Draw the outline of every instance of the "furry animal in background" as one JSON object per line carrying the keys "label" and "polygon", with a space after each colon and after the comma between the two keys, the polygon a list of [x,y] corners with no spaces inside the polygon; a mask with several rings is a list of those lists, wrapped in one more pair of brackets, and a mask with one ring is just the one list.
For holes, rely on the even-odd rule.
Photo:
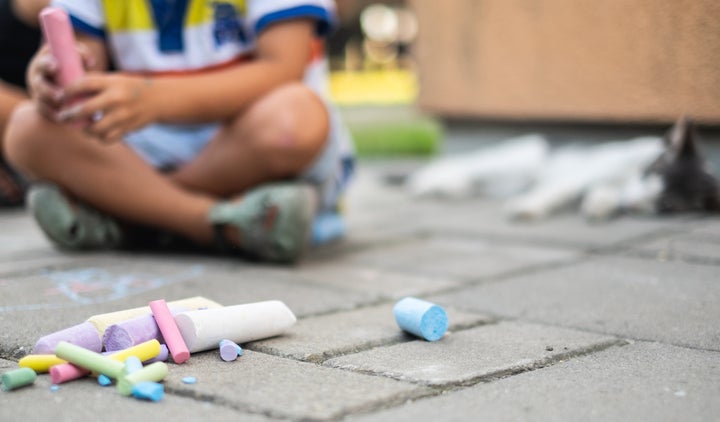
{"label": "furry animal in background", "polygon": [[540,220],[560,211],[580,204],[581,213],[589,220],[606,220],[622,212],[669,213],[693,211],[720,212],[720,188],[700,150],[694,125],[684,118],[678,121],[663,139],[655,137],[645,137],[590,146],[580,145],[563,147],[551,152],[542,136],[534,135],[509,140],[502,144],[460,156],[442,158],[413,174],[408,180],[407,186],[414,195],[453,197],[480,195],[510,197],[505,206],[506,216],[518,220]]}

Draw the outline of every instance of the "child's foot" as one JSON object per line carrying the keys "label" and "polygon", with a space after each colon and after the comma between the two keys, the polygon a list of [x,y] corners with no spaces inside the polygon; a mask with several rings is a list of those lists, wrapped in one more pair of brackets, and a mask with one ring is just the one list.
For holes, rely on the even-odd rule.
{"label": "child's foot", "polygon": [[46,183],[32,185],[28,192],[27,199],[28,206],[35,219],[45,234],[54,242],[62,248],[79,250],[84,249],[107,249],[119,247],[123,242],[123,233],[117,221],[113,218],[83,204],[73,202],[64,194],[58,186]]}
{"label": "child's foot", "polygon": [[248,192],[241,201],[220,203],[212,208],[209,215],[210,222],[215,226],[218,243],[225,249],[229,249],[232,237],[225,231],[229,227],[239,231],[239,245],[234,247],[252,256],[266,261],[291,263],[298,260],[304,252],[309,242],[310,231],[317,201],[315,190],[307,184],[293,183],[277,183],[263,186]]}

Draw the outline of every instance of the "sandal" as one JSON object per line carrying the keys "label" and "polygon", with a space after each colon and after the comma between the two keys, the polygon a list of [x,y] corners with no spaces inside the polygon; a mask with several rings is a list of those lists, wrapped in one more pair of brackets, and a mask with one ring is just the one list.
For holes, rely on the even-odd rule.
{"label": "sandal", "polygon": [[13,169],[0,157],[0,207],[13,207],[22,206],[24,202],[25,191],[27,187],[27,183],[23,177]]}
{"label": "sandal", "polygon": [[[309,243],[311,228],[317,202],[316,192],[310,185],[299,183],[274,183],[257,188],[247,193],[241,201],[219,203],[210,210],[209,219],[215,228],[216,242],[222,251],[239,250],[252,257],[269,262],[292,263],[298,260],[304,253]],[[240,234],[240,245],[231,245],[225,235],[224,229],[229,226],[236,228]]]}
{"label": "sandal", "polygon": [[117,220],[86,205],[72,201],[64,194],[58,186],[47,183],[33,184],[28,191],[27,200],[29,209],[43,232],[55,243],[62,248],[75,250],[106,249],[121,247],[123,241],[123,232]]}

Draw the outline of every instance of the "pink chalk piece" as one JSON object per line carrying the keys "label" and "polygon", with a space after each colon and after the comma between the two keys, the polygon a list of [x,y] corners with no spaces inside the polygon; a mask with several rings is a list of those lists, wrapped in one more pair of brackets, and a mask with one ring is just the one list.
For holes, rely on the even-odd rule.
{"label": "pink chalk piece", "polygon": [[165,300],[162,299],[149,302],[149,306],[160,330],[174,362],[178,364],[183,363],[189,359],[190,353],[170,311]]}
{"label": "pink chalk piece", "polygon": [[64,10],[54,7],[46,7],[40,12],[39,17],[40,22],[43,33],[48,43],[50,51],[57,61],[59,66],[58,79],[58,83],[62,86],[66,86],[73,82],[84,74],[84,70],[81,58],[76,48],[75,38],[71,22],[68,15]]}
{"label": "pink chalk piece", "polygon": [[91,371],[77,366],[73,364],[68,363],[52,366],[49,370],[51,380],[53,384],[59,384],[81,378],[91,373]]}
{"label": "pink chalk piece", "polygon": [[102,350],[102,342],[100,336],[94,326],[88,322],[79,324],[40,338],[35,345],[32,352],[34,354],[55,354],[55,348],[60,341],[65,341],[98,353]]}

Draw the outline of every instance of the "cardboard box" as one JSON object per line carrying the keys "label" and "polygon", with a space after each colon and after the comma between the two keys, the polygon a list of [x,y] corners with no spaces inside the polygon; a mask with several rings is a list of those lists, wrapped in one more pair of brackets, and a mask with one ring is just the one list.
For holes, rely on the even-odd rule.
{"label": "cardboard box", "polygon": [[442,1],[410,0],[409,4],[418,16],[420,32],[415,52],[419,67],[420,89],[419,104],[424,109],[444,116],[567,121],[670,123],[683,113],[705,123],[720,124],[720,0],[446,0]]}

